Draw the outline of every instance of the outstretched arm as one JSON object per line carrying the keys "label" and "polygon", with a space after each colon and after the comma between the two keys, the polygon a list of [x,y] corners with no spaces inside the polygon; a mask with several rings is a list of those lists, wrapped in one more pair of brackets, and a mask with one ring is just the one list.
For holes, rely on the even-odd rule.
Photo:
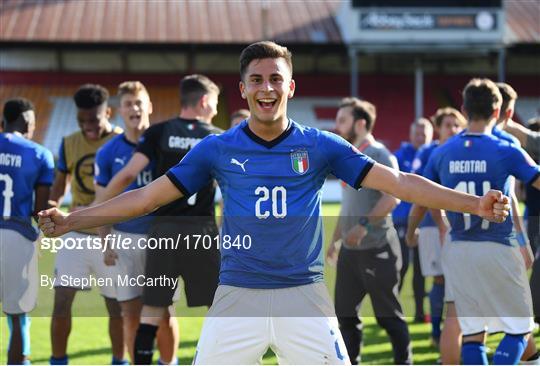
{"label": "outstretched arm", "polygon": [[508,197],[504,196],[500,191],[490,191],[482,197],[459,192],[442,186],[417,175],[404,173],[398,171],[376,163],[370,170],[361,184],[365,187],[380,190],[392,195],[402,200],[415,203],[428,208],[443,209],[450,211],[459,212],[470,213],[491,221],[500,222],[504,221],[509,212],[509,202]]}
{"label": "outstretched arm", "polygon": [[[502,128],[506,131],[515,136],[520,142],[522,147],[527,149],[532,147],[527,145],[529,135],[535,137],[535,133],[522,125],[511,120],[507,121]],[[536,134],[536,138],[540,140],[540,134]]]}
{"label": "outstretched arm", "polygon": [[110,200],[100,204],[68,214],[64,214],[55,208],[39,212],[39,227],[46,236],[54,237],[62,235],[70,231],[86,229],[121,222],[129,219],[147,214],[166,204],[182,197],[182,194],[171,181],[168,177],[163,176],[143,188],[130,191],[122,194]]}

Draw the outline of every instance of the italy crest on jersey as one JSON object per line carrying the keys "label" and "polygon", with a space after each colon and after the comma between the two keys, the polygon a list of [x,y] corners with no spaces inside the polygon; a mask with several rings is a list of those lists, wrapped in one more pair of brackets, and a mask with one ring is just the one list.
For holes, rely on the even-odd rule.
{"label": "italy crest on jersey", "polygon": [[306,173],[309,168],[309,162],[308,153],[306,150],[300,149],[301,150],[296,150],[292,152],[291,153],[291,157],[292,167],[294,171],[298,174],[302,175]]}

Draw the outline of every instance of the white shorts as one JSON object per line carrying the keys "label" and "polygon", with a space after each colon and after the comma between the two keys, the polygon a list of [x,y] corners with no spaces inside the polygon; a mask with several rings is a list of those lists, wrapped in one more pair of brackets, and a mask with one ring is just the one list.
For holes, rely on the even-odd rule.
{"label": "white shorts", "polygon": [[210,364],[261,364],[263,356],[270,347],[274,351],[280,364],[317,364],[350,365],[348,354],[338,327],[337,319],[325,285],[321,283],[280,289],[251,289],[220,285],[216,292],[213,303],[206,317],[198,344],[193,364],[199,365]]}
{"label": "white shorts", "polygon": [[37,263],[38,252],[36,244],[16,231],[9,229],[0,229],[0,300],[4,313],[16,315],[30,312],[36,305],[38,290],[38,261]]}
{"label": "white shorts", "polygon": [[418,246],[421,271],[424,277],[435,276],[441,276],[443,273],[441,262],[441,254],[442,246],[440,242],[438,227],[424,227],[419,229]]}
{"label": "white shorts", "polygon": [[450,280],[450,284],[455,300],[456,309],[463,335],[472,335],[486,331],[490,333],[501,332],[512,334],[523,334],[531,332],[534,328],[531,294],[524,263],[518,247],[512,247],[492,242],[480,242],[459,241],[450,243],[448,250],[445,254],[445,277]]}
{"label": "white shorts", "polygon": [[[146,254],[145,249],[142,249],[135,245],[139,239],[148,237],[147,235],[141,234],[129,233],[112,229],[111,234],[121,235],[122,239],[130,237],[133,247],[125,250],[115,250],[118,256],[116,264],[117,274],[122,277],[126,276],[130,278],[137,278],[137,277],[145,274],[145,270]],[[142,295],[142,286],[119,286],[116,280],[116,297],[118,301],[127,301],[135,299]]]}
{"label": "white shorts", "polygon": [[[88,279],[92,276],[99,279],[106,279],[105,283],[113,285],[100,286],[99,289],[102,296],[113,299],[116,298],[116,290],[114,284],[118,278],[116,266],[106,266],[104,262],[102,250],[96,249],[90,249],[85,246],[81,249],[72,249],[62,248],[58,250],[55,260],[55,283],[54,287],[68,287],[83,290],[88,290],[91,288],[80,288],[76,286],[66,285],[68,277],[70,283],[75,283],[79,282],[83,279]],[[76,239],[96,238],[96,236],[77,232],[69,232],[60,238],[65,241],[67,238]]]}
{"label": "white shorts", "polygon": [[[140,239],[147,238],[147,235],[143,234],[130,233],[116,230],[113,229],[110,234],[121,235],[121,239],[129,238],[131,239],[132,247],[124,250],[115,250],[118,256],[115,268],[118,276],[124,278],[126,276],[129,278],[134,279],[140,276],[145,276],[146,250],[136,245]],[[116,298],[118,302],[133,300],[141,297],[143,290],[142,286],[121,285],[117,280],[116,283]],[[180,294],[180,286],[178,286],[173,297],[173,302],[178,301]]]}

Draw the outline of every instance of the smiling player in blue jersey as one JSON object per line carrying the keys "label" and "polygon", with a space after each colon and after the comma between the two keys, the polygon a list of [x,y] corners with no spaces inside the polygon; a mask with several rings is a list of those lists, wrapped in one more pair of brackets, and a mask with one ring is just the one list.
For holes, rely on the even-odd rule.
{"label": "smiling player in blue jersey", "polygon": [[[490,223],[480,217],[448,211],[447,215],[452,228],[451,235],[452,240],[443,253],[444,272],[453,294],[460,325],[463,333],[462,359],[465,364],[488,364],[484,343],[486,332],[502,332],[506,334],[496,350],[493,362],[497,364],[516,364],[522,355],[533,326],[531,293],[527,281],[524,261],[512,232],[513,224],[511,219],[499,224]],[[461,191],[474,193],[498,188],[508,195],[511,174],[528,184],[540,187],[540,169],[523,150],[490,134],[493,124],[498,117],[502,98],[496,85],[488,79],[472,79],[463,92],[463,112],[469,120],[469,126],[466,132],[451,139],[444,145],[435,150],[425,170],[425,177]]]}
{"label": "smiling player in blue jersey", "polygon": [[38,280],[37,255],[38,251],[35,242],[39,235],[32,225],[32,216],[46,207],[50,188],[54,177],[54,160],[51,152],[42,146],[30,140],[34,131],[35,119],[34,108],[31,102],[25,99],[19,98],[6,101],[3,111],[3,133],[0,134],[0,209],[2,213],[0,220],[0,300],[3,312],[6,314],[10,331],[8,350],[7,364],[21,364],[29,362],[30,346],[30,317],[26,314],[34,308],[37,298]]}
{"label": "smiling player in blue jersey", "polygon": [[[95,178],[96,202],[101,199],[107,186],[113,178],[117,174],[126,166],[135,152],[137,142],[150,125],[150,115],[152,111],[152,104],[148,93],[144,85],[138,81],[128,81],[120,84],[118,88],[119,106],[118,111],[125,123],[125,132],[113,138],[98,150],[95,161]],[[140,322],[142,303],[141,299],[143,288],[139,286],[116,286],[117,298],[122,311],[124,343],[133,362],[135,358],[134,351],[135,335]],[[104,256],[105,264],[116,267],[119,276],[133,278],[145,275],[146,254],[144,249],[138,247],[122,250],[106,249]],[[167,311],[163,318],[158,336],[158,343],[160,350],[160,357],[159,362],[164,364],[177,363],[176,356],[176,350],[178,346],[178,326],[177,321]],[[145,216],[130,221],[114,225],[112,233],[125,238],[130,238],[135,243],[145,239],[150,229],[151,216]],[[156,162],[151,161],[139,173],[134,181],[127,187],[126,191],[143,187],[152,181]],[[98,232],[103,239],[112,232],[110,227],[101,227]]]}
{"label": "smiling player in blue jersey", "polygon": [[287,102],[294,94],[291,53],[287,49],[272,42],[257,42],[244,49],[240,58],[240,92],[247,101],[251,112],[249,120],[219,136],[210,135],[194,147],[178,165],[146,187],[125,193],[98,206],[68,214],[52,209],[40,212],[40,227],[46,235],[57,236],[72,229],[115,223],[113,217],[135,217],[149,212],[175,199],[195,192],[213,177],[218,181],[224,198],[224,221],[221,236],[222,262],[219,287],[204,325],[195,356],[194,364],[252,364],[258,362],[271,346],[282,364],[350,364],[329,297],[323,281],[321,190],[326,176],[333,174],[355,188],[365,187],[384,191],[399,198],[427,206],[474,214],[500,222],[508,215],[508,198],[496,191],[490,191],[483,198],[442,187],[420,177],[400,172],[376,163],[337,135],[300,125],[287,117]]}

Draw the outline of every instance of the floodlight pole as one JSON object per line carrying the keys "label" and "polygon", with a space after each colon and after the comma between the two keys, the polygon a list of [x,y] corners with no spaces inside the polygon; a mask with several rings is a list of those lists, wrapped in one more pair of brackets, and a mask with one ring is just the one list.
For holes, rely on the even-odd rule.
{"label": "floodlight pole", "polygon": [[357,50],[353,47],[349,47],[350,70],[350,95],[353,97],[358,97],[359,88],[358,81],[358,59]]}
{"label": "floodlight pole", "polygon": [[415,59],[415,119],[423,117],[423,101],[424,97],[423,80],[423,74],[422,61],[419,55]]}
{"label": "floodlight pole", "polygon": [[506,49],[502,46],[499,50],[498,55],[498,82],[505,82],[506,66]]}

